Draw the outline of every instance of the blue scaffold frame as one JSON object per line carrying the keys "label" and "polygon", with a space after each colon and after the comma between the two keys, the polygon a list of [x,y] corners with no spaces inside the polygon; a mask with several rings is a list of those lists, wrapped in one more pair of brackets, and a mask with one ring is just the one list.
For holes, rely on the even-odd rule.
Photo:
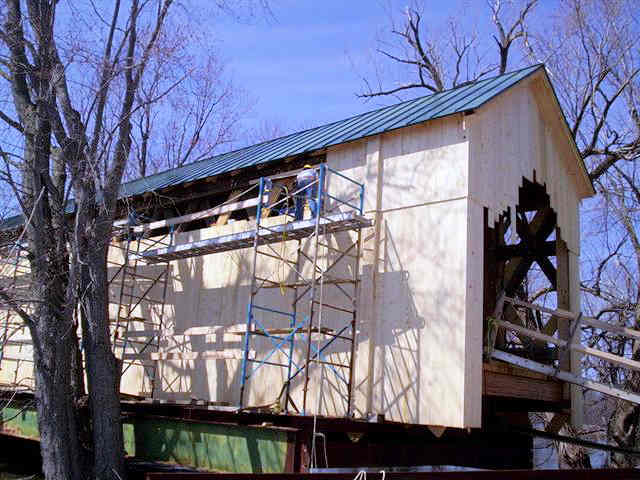
{"label": "blue scaffold frame", "polygon": [[[308,399],[311,364],[317,364],[335,376],[342,385],[341,396],[344,400],[344,412],[348,417],[352,411],[353,360],[356,340],[357,303],[359,283],[359,265],[361,253],[361,229],[372,225],[364,215],[365,185],[324,164],[317,165],[316,179],[305,186],[270,202],[268,193],[272,186],[271,179],[259,178],[255,229],[252,233],[253,246],[251,287],[247,310],[240,383],[240,408],[246,407],[248,386],[251,379],[258,370],[268,367],[286,369],[286,377],[280,393],[279,400],[284,411],[294,410],[299,413],[308,413],[310,403]],[[290,284],[276,286],[293,290],[290,312],[259,303],[257,297],[262,288],[276,288],[275,282],[257,276],[256,269],[260,254],[278,258],[281,254],[268,245],[273,242],[273,235],[281,235],[281,241],[298,240],[295,262],[288,258],[280,258],[288,265],[296,280]],[[289,206],[290,200],[299,201],[310,187],[314,189],[316,210],[311,220],[295,220],[284,226],[264,224],[264,212],[285,205],[278,211],[292,217]],[[328,240],[324,244],[318,241],[320,237],[343,230],[353,230],[356,236],[350,244],[342,248],[331,247]],[[330,175],[355,185],[357,192],[347,199],[327,190],[327,180]],[[350,307],[331,305],[324,300],[321,286],[323,282],[333,285],[348,298]],[[348,342],[348,362],[335,363],[326,352],[337,340]],[[331,309],[339,315],[341,324],[334,329],[322,327],[320,317],[323,308]],[[292,381],[300,375],[304,375],[301,410],[294,402],[291,393]],[[352,273],[352,278],[333,278],[330,271],[336,264],[347,260],[353,263],[348,270]],[[271,315],[271,319],[284,318],[288,322],[283,328],[269,328],[257,318],[257,313]],[[255,335],[269,340],[270,348],[260,353],[252,351]],[[319,264],[319,257],[330,249],[337,258],[322,268]],[[308,315],[299,313],[298,305],[305,297],[309,298]],[[301,230],[300,226],[305,228],[305,236],[286,237],[286,233]],[[309,279],[302,274],[304,262],[311,265]],[[294,350],[299,347],[301,360],[294,360]],[[263,245],[269,248],[269,253],[260,249]],[[342,221],[340,229],[331,228]],[[309,252],[303,252],[303,241]],[[345,217],[351,222],[344,226]],[[279,360],[272,359],[280,352]]]}

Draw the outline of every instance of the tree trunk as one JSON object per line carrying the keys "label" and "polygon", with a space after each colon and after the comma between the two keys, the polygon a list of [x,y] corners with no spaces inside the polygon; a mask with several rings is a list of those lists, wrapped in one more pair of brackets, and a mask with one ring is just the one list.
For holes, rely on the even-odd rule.
{"label": "tree trunk", "polygon": [[[624,448],[635,449],[638,442],[638,427],[640,411],[640,407],[631,403],[619,401],[610,419],[608,426],[609,436],[615,440],[618,445]],[[620,453],[612,453],[610,459],[611,464],[618,468],[633,468],[637,464],[633,456]]]}
{"label": "tree trunk", "polygon": [[77,341],[71,319],[62,318],[56,314],[54,305],[59,298],[50,294],[44,297],[43,305],[37,315],[37,325],[30,330],[35,341],[34,355],[36,387],[35,391],[41,447],[43,473],[46,479],[83,479],[84,456],[77,433],[77,414],[71,382],[71,372],[73,343]]}
{"label": "tree trunk", "polygon": [[94,242],[88,241],[94,248],[88,248],[84,257],[87,262],[83,277],[87,291],[82,304],[84,310],[83,321],[83,342],[88,382],[89,407],[91,412],[94,455],[94,478],[101,480],[125,479],[126,475],[124,461],[124,452],[119,393],[120,373],[120,364],[112,352],[109,332],[108,311],[108,289],[106,259],[107,247],[103,238]]}
{"label": "tree trunk", "polygon": [[[615,441],[618,446],[632,450],[637,448],[640,435],[640,406],[622,400],[618,400],[608,423],[608,436]],[[612,453],[610,459],[613,466],[620,468],[633,468],[637,463],[637,459],[630,455],[619,453]],[[640,392],[640,375],[636,372],[632,372],[626,386],[629,391],[636,392]],[[640,348],[634,344],[634,350],[632,356],[632,360],[640,361]],[[635,316],[640,320],[640,313]]]}

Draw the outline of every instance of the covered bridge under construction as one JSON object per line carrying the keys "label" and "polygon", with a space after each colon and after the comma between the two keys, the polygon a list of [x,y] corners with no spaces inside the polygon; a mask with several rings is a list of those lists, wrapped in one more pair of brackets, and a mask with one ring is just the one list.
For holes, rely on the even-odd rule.
{"label": "covered bridge under construction", "polygon": [[[110,307],[115,354],[123,360],[122,393],[168,401],[202,401],[221,410],[266,408],[273,413],[384,420],[428,426],[439,435],[444,428],[482,428],[489,410],[572,412],[574,422],[580,423],[583,387],[636,402],[637,395],[593,382],[580,370],[581,355],[591,355],[635,369],[638,363],[581,345],[581,323],[638,338],[640,332],[604,324],[580,314],[579,275],[580,234],[579,205],[594,191],[543,66],[532,67],[384,108],[123,184],[122,216],[114,225],[110,255]],[[5,315],[0,377],[5,385],[26,385],[32,379],[28,333],[7,310]],[[296,220],[291,211],[296,193],[295,176],[307,162],[318,170],[317,195],[323,206],[319,215]],[[522,285],[534,263],[553,290],[545,305],[528,303]],[[14,277],[25,276],[20,265]]]}

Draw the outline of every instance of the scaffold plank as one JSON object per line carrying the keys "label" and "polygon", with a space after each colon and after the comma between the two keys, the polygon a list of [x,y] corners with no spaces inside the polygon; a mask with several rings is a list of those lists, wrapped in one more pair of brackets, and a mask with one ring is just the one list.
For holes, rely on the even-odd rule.
{"label": "scaffold plank", "polygon": [[[308,330],[306,327],[302,326],[294,330],[295,329],[290,328],[279,328],[257,329],[250,332],[251,334],[260,335],[267,335],[289,334],[293,333],[300,334],[306,334]],[[335,331],[332,329],[324,327],[320,328],[316,327],[313,327],[311,333],[317,333],[334,336]],[[242,331],[232,331],[227,333],[235,335],[245,335],[246,330]]]}
{"label": "scaffold plank", "polygon": [[[256,230],[242,232],[189,243],[147,251],[138,255],[137,258],[149,264],[158,263],[245,248],[253,246]],[[316,219],[311,218],[287,223],[266,228],[260,228],[258,234],[258,241],[259,245],[293,240],[304,238],[314,233],[316,225]],[[320,234],[328,234],[351,230],[357,230],[371,226],[372,221],[365,217],[350,212],[330,215],[319,220]]]}

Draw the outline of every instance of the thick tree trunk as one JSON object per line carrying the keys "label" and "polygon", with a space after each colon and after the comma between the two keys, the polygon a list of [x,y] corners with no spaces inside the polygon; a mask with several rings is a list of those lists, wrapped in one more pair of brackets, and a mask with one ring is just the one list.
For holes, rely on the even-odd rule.
{"label": "thick tree trunk", "polygon": [[[62,370],[68,370],[69,363],[64,363],[63,355],[56,355],[57,359],[37,360],[38,365],[35,370],[38,423],[40,436],[43,471],[46,479],[82,479],[82,464],[76,426],[76,415],[67,376]],[[54,364],[52,367],[50,361]]]}
{"label": "thick tree trunk", "polygon": [[[83,303],[84,312],[83,321],[83,342],[88,382],[89,405],[91,413],[94,454],[94,479],[103,479],[126,478],[119,394],[120,364],[112,352],[109,332],[108,313],[108,292],[106,258],[106,246],[95,246],[86,252],[87,265],[84,278],[91,281],[87,283],[87,294]],[[104,244],[103,238],[99,243]]]}
{"label": "thick tree trunk", "polygon": [[[615,440],[618,445],[624,448],[635,449],[638,442],[638,427],[640,415],[640,407],[631,403],[619,401],[610,419],[608,426],[609,436]],[[635,457],[619,453],[612,453],[610,459],[611,465],[620,468],[633,468],[636,464]]]}
{"label": "thick tree trunk", "polygon": [[[620,400],[616,404],[608,423],[608,435],[612,439],[621,447],[631,449],[636,449],[640,439],[640,406]],[[635,467],[637,463],[637,459],[632,456],[619,453],[612,453],[610,459],[611,464],[616,467],[623,468],[630,468]],[[640,374],[637,372],[632,372],[626,386],[629,391],[636,392],[640,392]],[[632,355],[632,360],[640,361],[640,348],[634,345],[634,351]],[[635,317],[640,321],[640,312],[638,312]]]}
{"label": "thick tree trunk", "polygon": [[35,391],[41,447],[43,473],[46,479],[83,479],[84,455],[77,433],[78,418],[71,381],[72,353],[77,347],[77,340],[71,319],[62,317],[59,312],[64,311],[63,305],[60,305],[60,290],[65,290],[54,285],[51,290],[44,292],[41,305],[37,310],[37,323],[31,329],[34,346],[35,377],[36,387]]}

